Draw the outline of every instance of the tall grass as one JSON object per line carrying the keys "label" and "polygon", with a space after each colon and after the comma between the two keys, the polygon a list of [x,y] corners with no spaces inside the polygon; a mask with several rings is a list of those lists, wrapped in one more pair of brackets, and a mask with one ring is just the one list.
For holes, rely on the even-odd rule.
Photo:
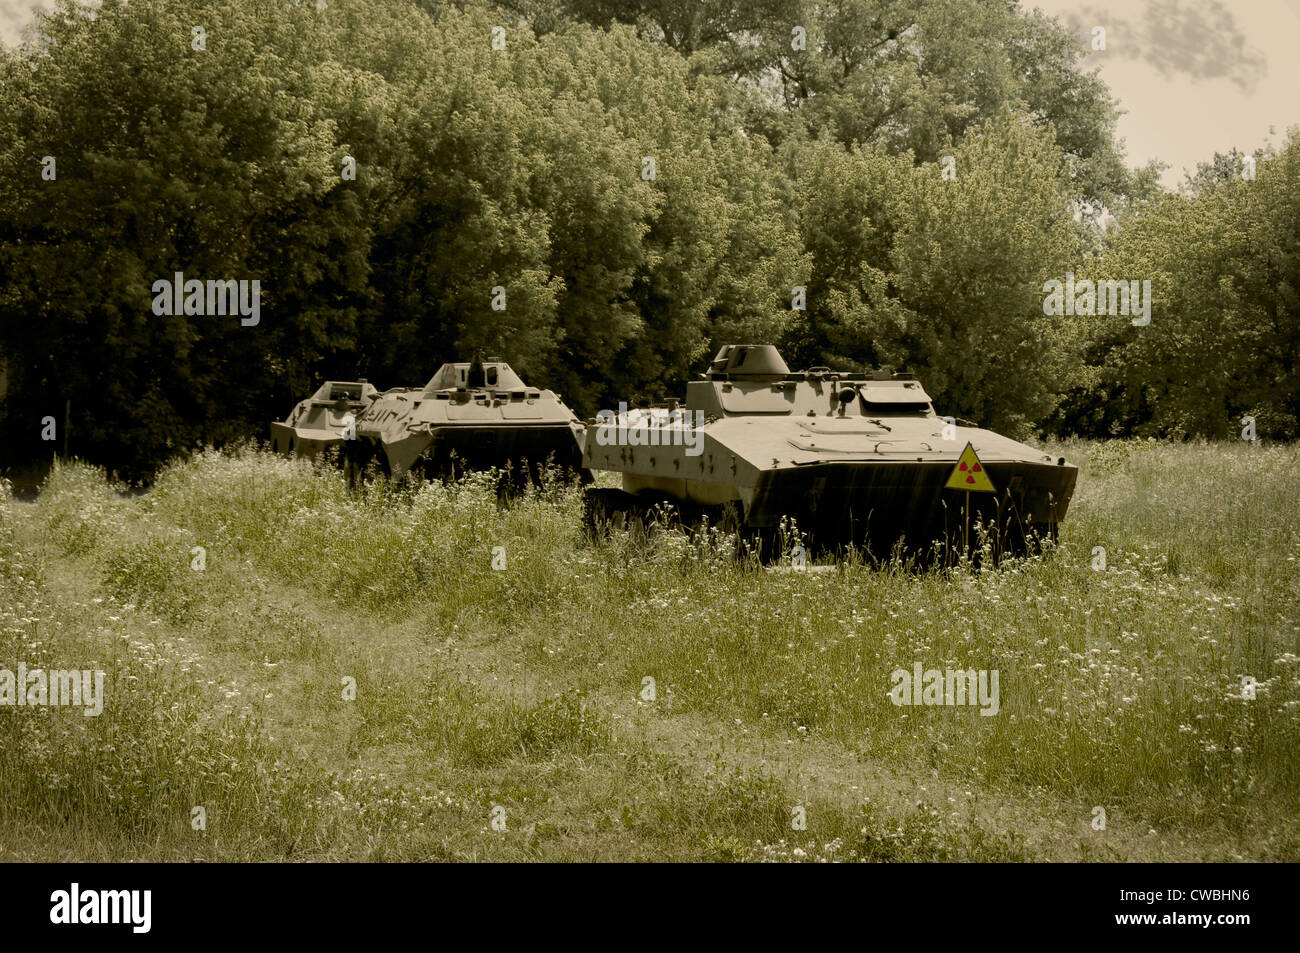
{"label": "tall grass", "polygon": [[[164,470],[151,493],[121,497],[95,471],[79,465],[59,467],[30,512],[5,499],[4,664],[63,649],[108,660],[120,680],[141,663],[113,657],[114,638],[91,609],[31,608],[55,585],[127,606],[121,623],[192,640],[201,659],[183,672],[185,653],[146,643],[159,658],[150,679],[116,691],[103,727],[77,727],[92,740],[68,742],[66,712],[46,712],[63,755],[28,744],[27,754],[0,767],[6,785],[39,792],[43,765],[85,762],[65,815],[92,817],[102,772],[97,731],[128,753],[156,738],[158,755],[128,754],[144,803],[132,803],[132,817],[172,816],[231,771],[232,790],[242,791],[241,836],[222,843],[232,856],[701,856],[721,859],[917,859],[1026,856],[1016,837],[999,839],[974,822],[937,820],[923,806],[908,818],[826,803],[816,835],[797,843],[785,788],[751,766],[736,773],[686,771],[670,790],[658,775],[683,770],[611,718],[651,677],[658,696],[641,715],[696,718],[781,741],[812,739],[903,773],[938,774],[958,785],[1093,806],[1187,837],[1238,843],[1242,856],[1296,858],[1295,809],[1300,805],[1300,522],[1294,517],[1290,476],[1300,463],[1298,448],[1152,442],[1053,445],[1081,466],[1080,485],[1057,547],[996,569],[920,571],[846,563],[829,573],[770,572],[733,558],[726,540],[693,540],[669,530],[590,543],[582,538],[579,492],[557,483],[499,508],[490,476],[396,488],[379,482],[353,495],[332,470],[247,449],[205,453]],[[982,718],[976,709],[895,707],[888,697],[893,669],[995,669],[1000,672],[1000,714]],[[491,837],[488,812],[507,799],[508,813],[534,818],[518,843]],[[34,792],[10,803],[0,830],[41,814]],[[256,820],[269,798],[298,798],[275,823]],[[361,689],[354,705],[339,700],[340,676],[356,676]],[[390,805],[382,836],[364,836],[380,802]],[[172,778],[165,762],[191,737],[179,760],[191,766]],[[0,709],[0,732],[32,729]],[[192,548],[206,549],[207,571],[190,569]],[[121,828],[119,844],[137,844],[142,832]],[[418,820],[438,815],[444,836]]]}

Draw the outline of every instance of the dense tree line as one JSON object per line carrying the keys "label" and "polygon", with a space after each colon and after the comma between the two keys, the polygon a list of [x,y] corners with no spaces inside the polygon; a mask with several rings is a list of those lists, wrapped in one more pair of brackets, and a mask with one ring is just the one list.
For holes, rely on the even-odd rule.
{"label": "dense tree line", "polygon": [[1140,276],[1153,281],[1151,324],[1141,328],[1103,318],[1085,319],[1079,334],[1087,343],[1076,381],[1063,400],[1056,422],[1086,433],[1224,437],[1240,435],[1249,416],[1258,435],[1292,439],[1300,433],[1300,141],[1294,132],[1280,151],[1250,157],[1235,153],[1202,164],[1184,192],[1159,194],[1126,210],[1081,272],[1117,277]]}
{"label": "dense tree line", "polygon": [[[844,0],[838,3],[705,0],[518,0],[500,8],[410,0],[299,2],[108,0],[94,6],[63,0],[26,45],[0,52],[0,349],[7,377],[0,436],[15,458],[49,453],[41,422],[72,405],[71,451],[138,478],[179,448],[259,433],[325,377],[367,377],[381,386],[422,383],[440,363],[482,347],[511,361],[528,379],[555,388],[580,412],[677,390],[720,342],[776,341],[794,364],[906,368],[921,374],[943,411],[1016,432],[1226,434],[1239,414],[1255,414],[1261,436],[1295,437],[1296,266],[1300,216],[1296,140],[1260,160],[1255,180],[1209,166],[1184,195],[1157,190],[1152,169],[1126,170],[1114,134],[1115,106],[1101,82],[1077,69],[1078,43],[1052,21],[1001,0]],[[1044,282],[1069,272],[1153,280],[1153,321],[1044,314]],[[155,314],[154,283],[180,273],[189,279],[258,279],[262,317],[251,327],[232,316]]]}

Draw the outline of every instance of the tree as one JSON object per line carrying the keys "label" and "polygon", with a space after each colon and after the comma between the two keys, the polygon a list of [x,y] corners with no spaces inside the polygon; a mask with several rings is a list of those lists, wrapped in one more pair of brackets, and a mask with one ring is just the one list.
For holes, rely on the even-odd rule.
{"label": "tree", "polygon": [[[881,149],[855,149],[845,155],[823,138],[802,160],[810,165],[801,174],[804,237],[813,258],[808,327],[803,336],[804,360],[860,367],[881,364],[917,372],[943,412],[976,420],[983,425],[1023,436],[1053,409],[1058,383],[1072,362],[1067,327],[1043,313],[1043,282],[1063,272],[1076,250],[1062,156],[1053,140],[1022,116],[1009,113],[977,130],[953,151],[953,178],[945,178],[943,164],[912,165],[909,157],[888,157]],[[819,355],[807,351],[822,339],[829,345]]]}
{"label": "tree", "polygon": [[947,141],[959,141],[970,129],[1023,102],[1035,124],[1051,129],[1070,162],[1071,193],[1095,216],[1127,191],[1132,183],[1115,136],[1118,108],[1098,75],[1081,71],[1082,46],[1061,22],[1007,0],[757,0],[506,0],[503,6],[551,26],[566,17],[605,28],[620,22],[688,57],[695,69],[738,80],[751,93],[745,128],[778,145],[794,135],[816,138],[826,130],[846,148],[854,143],[880,146],[893,155],[911,152],[916,162],[934,162]]}
{"label": "tree", "polygon": [[1259,156],[1255,180],[1242,178],[1239,158],[1221,156],[1202,164],[1186,195],[1165,195],[1137,206],[1122,219],[1096,267],[1098,274],[1151,280],[1154,303],[1149,326],[1108,323],[1091,329],[1087,354],[1089,385],[1068,400],[1066,422],[1083,433],[1135,432],[1151,435],[1233,437],[1240,433],[1243,415],[1256,417],[1256,432],[1260,437],[1293,438],[1300,434],[1300,386],[1294,370],[1300,353],[1300,143],[1294,133],[1275,157]]}
{"label": "tree", "polygon": [[[616,399],[677,387],[721,335],[776,335],[783,326],[779,308],[805,267],[771,149],[737,130],[733,95],[722,82],[693,74],[679,55],[622,27],[598,35],[576,26],[537,38],[514,25],[503,50],[492,43],[499,16],[477,9],[440,11],[436,20],[407,3],[372,0],[250,7],[236,0],[214,0],[198,14],[182,0],[110,0],[97,7],[66,1],[40,23],[38,39],[0,62],[5,137],[0,158],[0,339],[12,379],[2,423],[16,456],[46,453],[38,422],[73,401],[73,450],[136,478],[191,443],[255,435],[324,377],[367,376],[384,386],[421,384],[441,364],[483,348],[509,360],[534,382],[555,387],[586,414]],[[253,328],[227,317],[153,314],[153,283],[178,273],[195,280],[258,280],[262,320]],[[42,156],[57,159],[57,177],[42,180]],[[643,178],[645,156],[657,162],[656,176]]]}
{"label": "tree", "polygon": [[[196,439],[232,437],[260,420],[258,396],[286,372],[278,355],[294,353],[311,363],[326,341],[348,340],[356,317],[352,298],[364,289],[364,269],[345,249],[361,227],[360,204],[339,192],[333,123],[312,109],[320,78],[290,53],[306,43],[309,11],[278,7],[254,16],[235,3],[216,3],[202,11],[205,45],[194,42],[194,15],[176,3],[109,0],[97,8],[65,1],[40,22],[40,44],[25,46],[5,59],[1,94],[10,107],[0,170],[0,221],[4,230],[0,267],[0,340],[12,359],[14,378],[4,415],[11,445],[35,450],[36,419],[73,401],[72,449],[138,477],[167,453]],[[152,282],[178,272],[197,278],[260,281],[262,321],[243,328],[237,318],[164,318],[151,312]],[[44,155],[55,158],[55,178],[42,179]]]}

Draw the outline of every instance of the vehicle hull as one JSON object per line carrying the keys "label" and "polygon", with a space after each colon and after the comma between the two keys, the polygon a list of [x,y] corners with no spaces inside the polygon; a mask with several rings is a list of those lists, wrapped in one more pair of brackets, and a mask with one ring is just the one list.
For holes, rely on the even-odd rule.
{"label": "vehicle hull", "polygon": [[582,447],[568,423],[514,425],[495,423],[481,425],[434,425],[427,432],[405,433],[398,440],[388,441],[378,435],[361,433],[356,443],[354,459],[363,466],[374,460],[385,474],[398,478],[408,473],[428,478],[457,476],[468,470],[510,469],[528,476],[535,482],[540,478],[541,470],[549,464],[574,471],[582,468]]}
{"label": "vehicle hull", "polygon": [[776,531],[785,517],[794,520],[806,543],[816,550],[839,549],[849,545],[884,559],[898,546],[908,553],[923,552],[937,544],[960,549],[964,525],[971,541],[976,542],[982,526],[997,550],[1025,548],[1028,535],[1053,535],[1067,510],[1078,472],[1074,467],[1016,462],[985,465],[997,493],[972,493],[944,488],[954,466],[952,461],[932,462],[826,463],[761,473],[745,513],[745,525],[757,530]]}

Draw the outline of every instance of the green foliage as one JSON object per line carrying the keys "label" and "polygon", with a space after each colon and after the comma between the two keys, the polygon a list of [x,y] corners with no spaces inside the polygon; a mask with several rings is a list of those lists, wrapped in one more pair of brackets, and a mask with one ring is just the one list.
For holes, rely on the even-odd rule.
{"label": "green foliage", "polygon": [[[677,391],[721,342],[784,342],[792,364],[893,365],[921,373],[942,411],[1008,430],[1217,434],[1248,412],[1266,437],[1296,434],[1296,145],[1261,163],[1258,182],[1241,182],[1226,155],[1197,174],[1186,197],[1158,193],[1154,168],[1127,172],[1114,136],[1115,105],[1097,76],[1080,73],[1078,45],[1054,19],[987,0],[850,0],[841,4],[716,0],[517,0],[498,7],[403,0],[334,0],[327,6],[235,0],[61,0],[26,42],[0,58],[0,354],[8,388],[0,408],[0,437],[16,461],[44,459],[63,446],[131,481],[147,478],[180,451],[256,436],[325,378],[367,377],[382,386],[420,384],[442,363],[482,347],[511,361],[531,382],[556,389],[580,413]],[[1149,329],[1068,324],[1040,315],[1041,283],[1073,266],[1150,276],[1161,312]],[[261,323],[243,328],[234,316],[154,316],[152,283],[180,272],[190,278],[259,280]],[[1120,218],[1096,257],[1099,217],[1106,207]],[[39,439],[45,416],[60,421],[54,444]],[[807,287],[807,312],[791,310],[795,287]],[[202,23],[207,49],[194,49],[191,29]],[[792,47],[794,26],[807,31],[807,49]],[[493,29],[505,23],[505,49],[493,48]],[[45,156],[56,159],[57,178],[42,178]]]}
{"label": "green foliage", "polygon": [[[1020,103],[1041,127],[1053,127],[1063,151],[1071,158],[1070,194],[1096,211],[1132,186],[1113,132],[1118,110],[1103,82],[1077,67],[1083,51],[1067,29],[1042,13],[982,0],[858,0],[828,4],[794,0],[506,0],[503,4],[551,30],[566,18],[606,27],[617,21],[635,26],[639,34],[683,54],[701,72],[735,78],[746,95],[746,125],[778,144],[789,138],[816,138],[826,131],[843,145],[875,146],[894,156],[911,152],[918,162],[935,162],[950,141],[960,141],[973,127]],[[803,48],[795,48],[796,26],[804,30]]]}
{"label": "green foliage", "polygon": [[1053,409],[1055,385],[1069,363],[1070,348],[1059,324],[1043,314],[1041,284],[1065,264],[1074,248],[1060,151],[1053,141],[1022,118],[1009,113],[975,132],[951,152],[953,178],[945,179],[942,164],[912,165],[906,157],[892,158],[879,149],[844,151],[824,139],[801,154],[802,229],[814,263],[809,312],[794,349],[800,363],[892,366],[917,372],[942,412],[976,420],[984,426],[1022,435]]}
{"label": "green foliage", "polygon": [[[201,53],[190,48],[192,13],[182,3],[108,1],[96,10],[67,2],[41,21],[41,44],[22,47],[4,63],[5,147],[0,156],[0,221],[5,231],[0,275],[0,345],[12,355],[8,416],[30,423],[73,402],[75,450],[139,475],[198,436],[225,440],[259,420],[268,380],[284,380],[279,355],[294,354],[310,364],[321,359],[325,342],[348,343],[357,318],[348,298],[364,291],[365,262],[350,250],[363,224],[360,203],[334,187],[338,125],[323,109],[330,78],[311,68],[306,13],[289,5],[211,4],[203,10],[210,50]],[[153,316],[151,283],[181,270],[191,277],[261,279],[265,320],[253,334],[230,318],[170,319]],[[57,159],[57,179],[41,180],[42,158]]]}
{"label": "green foliage", "polygon": [[1065,425],[1083,433],[1135,433],[1152,435],[1238,437],[1246,414],[1254,417],[1259,438],[1293,439],[1300,435],[1300,380],[1294,371],[1300,359],[1300,136],[1293,134],[1275,155],[1258,154],[1255,180],[1242,177],[1242,156],[1218,156],[1213,164],[1203,164],[1187,194],[1167,195],[1136,206],[1126,215],[1089,276],[1151,279],[1153,304],[1150,324],[1141,328],[1113,318],[1080,319],[1080,336],[1089,339],[1084,383],[1066,404]]}
{"label": "green foliage", "polygon": [[[43,41],[5,56],[0,86],[6,102],[0,184],[0,339],[11,378],[4,414],[11,443],[38,454],[37,421],[73,402],[72,450],[140,478],[180,448],[256,432],[325,376],[368,376],[388,384],[423,382],[440,363],[481,347],[509,358],[523,374],[558,387],[582,411],[682,380],[721,335],[773,337],[782,327],[772,316],[803,269],[766,142],[742,136],[723,110],[721,86],[697,81],[677,54],[620,30],[596,35],[577,27],[535,40],[527,29],[512,29],[507,53],[490,47],[495,18],[480,11],[446,12],[436,22],[411,6],[374,0],[342,0],[320,14],[310,4],[253,7],[231,0],[205,5],[206,51],[190,47],[193,12],[182,0],[141,0],[88,10],[68,3],[41,24]],[[262,323],[245,328],[232,318],[155,316],[151,283],[179,271],[190,277],[259,279]],[[40,179],[45,154],[57,159],[57,180]],[[658,162],[654,181],[641,179],[643,155]],[[345,155],[358,163],[355,182],[341,177]],[[489,306],[497,285],[506,290],[506,311]]]}

